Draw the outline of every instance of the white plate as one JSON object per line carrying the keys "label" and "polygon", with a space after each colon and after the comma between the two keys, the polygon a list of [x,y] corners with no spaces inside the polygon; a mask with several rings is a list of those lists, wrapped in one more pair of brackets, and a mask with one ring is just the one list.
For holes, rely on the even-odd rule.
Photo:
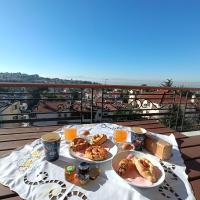
{"label": "white plate", "polygon": [[[101,145],[103,147],[107,149],[109,153],[108,156],[108,158],[104,160],[98,161],[96,161],[86,158],[83,153],[75,152],[71,149],[69,147],[69,152],[71,156],[81,161],[84,161],[90,163],[94,163],[98,164],[99,163],[103,163],[108,161],[112,159],[117,153],[117,146],[109,139],[107,139],[107,141]],[[109,147],[108,149],[105,147]]]}
{"label": "white plate", "polygon": [[[124,151],[117,154],[113,157],[112,162],[112,167],[118,177],[119,177],[127,183],[131,185],[143,188],[150,188],[155,187],[159,185],[164,181],[165,177],[165,173],[163,168],[157,159],[153,156],[147,153],[144,153],[136,151]],[[160,170],[161,174],[157,182],[153,183],[150,182],[145,179],[139,175],[136,169],[135,170],[133,173],[137,174],[135,175],[130,175],[130,177],[124,178],[118,175],[117,171],[118,169],[118,165],[121,160],[125,158],[131,154],[138,157],[139,158],[145,158],[147,159],[155,166]]]}

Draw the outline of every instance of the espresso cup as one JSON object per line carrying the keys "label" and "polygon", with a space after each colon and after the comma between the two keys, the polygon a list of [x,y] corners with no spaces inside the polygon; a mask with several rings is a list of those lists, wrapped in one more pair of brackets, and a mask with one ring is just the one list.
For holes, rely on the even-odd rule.
{"label": "espresso cup", "polygon": [[46,160],[50,161],[54,161],[58,159],[59,157],[60,145],[60,141],[61,139],[58,133],[52,132],[41,136],[41,140],[42,140],[45,153],[46,159]]}

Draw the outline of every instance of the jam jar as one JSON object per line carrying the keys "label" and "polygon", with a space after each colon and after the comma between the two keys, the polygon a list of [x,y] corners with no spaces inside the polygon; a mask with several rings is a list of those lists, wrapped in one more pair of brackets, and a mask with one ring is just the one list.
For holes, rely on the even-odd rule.
{"label": "jam jar", "polygon": [[76,167],[73,165],[66,165],[65,168],[65,179],[70,182],[72,182],[74,179],[76,172]]}
{"label": "jam jar", "polygon": [[77,176],[81,184],[85,184],[89,179],[89,174],[90,166],[89,164],[85,162],[81,162],[78,166],[77,172]]}

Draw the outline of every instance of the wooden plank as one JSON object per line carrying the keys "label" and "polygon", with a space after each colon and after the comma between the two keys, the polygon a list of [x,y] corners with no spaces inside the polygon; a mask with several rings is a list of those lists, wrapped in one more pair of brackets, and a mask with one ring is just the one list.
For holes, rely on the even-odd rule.
{"label": "wooden plank", "polygon": [[15,197],[5,198],[3,199],[7,200],[23,200],[18,196]]}
{"label": "wooden plank", "polygon": [[[0,131],[0,135],[15,134],[19,134],[17,133],[21,134],[25,133],[26,134],[36,132],[44,132],[53,131],[58,129],[62,127],[63,126],[57,125],[59,126],[52,126],[36,127],[29,127],[13,128],[1,128]],[[158,124],[159,123],[155,121],[157,120],[145,120],[143,121],[137,121],[123,122],[119,122],[116,124],[125,125],[123,126],[140,125],[151,124],[153,122],[154,124]]]}
{"label": "wooden plank", "polygon": [[179,132],[174,132],[173,134],[177,140],[178,139],[186,138],[188,137]]}
{"label": "wooden plank", "polygon": [[0,185],[0,199],[10,198],[13,197],[18,196],[17,193],[16,193],[12,191],[7,187],[1,184]]}
{"label": "wooden plank", "polygon": [[54,131],[62,127],[63,126],[58,125],[60,126],[53,126],[37,127],[27,127],[23,128],[25,127],[21,128],[9,128],[5,129],[7,128],[0,129],[0,136],[1,134],[3,135],[12,134],[23,133],[27,133],[25,134],[29,133],[38,132],[43,132]]}
{"label": "wooden plank", "polygon": [[196,199],[196,200],[200,200],[200,179],[196,180],[190,182],[194,193],[194,195]]}
{"label": "wooden plank", "polygon": [[200,159],[194,159],[196,160],[185,161],[185,164],[187,168],[186,172],[187,172],[189,180],[191,181],[192,180],[200,179]]}
{"label": "wooden plank", "polygon": [[13,150],[12,149],[10,150],[3,150],[1,151],[0,149],[0,156],[4,156],[3,155],[11,153]]}
{"label": "wooden plank", "polygon": [[5,150],[9,150],[17,148],[23,146],[28,143],[30,143],[34,141],[33,139],[31,140],[27,139],[28,140],[11,141],[13,142],[7,141],[9,142],[1,142],[0,145],[0,151]]}
{"label": "wooden plank", "polygon": [[144,128],[151,132],[162,134],[166,134],[168,135],[175,132],[175,130],[171,129],[166,127],[157,120],[145,120],[143,121],[133,121],[119,122],[115,123],[117,124],[127,126],[139,126]]}
{"label": "wooden plank", "polygon": [[152,128],[148,128],[147,130],[154,133],[161,134],[169,135],[174,133],[175,131],[169,128],[154,128],[156,129]]}
{"label": "wooden plank", "polygon": [[[173,133],[175,137],[175,138],[179,139],[177,138],[186,138],[188,137],[184,135],[179,132],[177,132],[174,130],[166,127],[162,124],[156,120],[152,120],[153,121],[151,122],[148,121],[152,121],[150,120],[146,120],[146,121],[134,121],[122,122],[118,123],[117,121],[117,124],[127,126],[139,126],[148,130],[148,131],[156,133],[169,135]],[[140,123],[138,124],[137,122],[138,122]]]}
{"label": "wooden plank", "polygon": [[145,129],[154,129],[161,128],[165,128],[165,126],[161,124],[158,123],[154,124],[149,124],[141,125],[139,126]]}
{"label": "wooden plank", "polygon": [[177,140],[179,147],[182,148],[196,146],[200,145],[200,136],[193,136],[189,137],[180,139]]}
{"label": "wooden plank", "polygon": [[195,146],[193,147],[188,147],[180,149],[180,150],[182,154],[182,156],[185,161],[190,160],[192,160],[200,158],[200,146]]}
{"label": "wooden plank", "polygon": [[154,129],[155,128],[165,128],[165,126],[159,123],[155,123],[143,124],[134,124],[134,125],[127,123],[122,124],[120,123],[116,123],[119,125],[128,126],[129,127],[133,127],[137,126],[141,127],[145,129],[150,128]]}
{"label": "wooden plank", "polygon": [[115,123],[123,126],[137,126],[149,124],[157,124],[160,122],[157,120],[139,120],[137,121],[131,121],[117,122]]}
{"label": "wooden plank", "polygon": [[21,140],[28,139],[37,139],[41,137],[43,135],[47,133],[48,132],[40,132],[36,133],[22,134],[18,134],[4,135],[0,135],[0,142],[11,141]]}

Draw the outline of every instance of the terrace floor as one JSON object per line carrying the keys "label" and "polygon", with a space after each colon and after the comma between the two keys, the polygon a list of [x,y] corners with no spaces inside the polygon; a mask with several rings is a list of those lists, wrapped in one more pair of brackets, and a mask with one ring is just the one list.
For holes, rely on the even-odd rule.
{"label": "terrace floor", "polygon": [[[200,182],[200,136],[195,136],[189,137],[166,127],[155,120],[147,120],[145,121],[138,121],[118,122],[118,124],[131,127],[132,126],[139,126],[144,128],[150,131],[155,133],[169,135],[173,133],[176,138],[181,152],[187,168],[186,173],[188,174],[188,178],[192,186],[196,199],[200,200],[200,192],[199,188]],[[7,153],[9,153],[16,148],[24,145],[33,141],[38,138],[42,135],[50,131],[54,131],[62,126],[49,126],[47,127],[41,127],[19,128],[4,128],[0,129],[0,155]],[[12,191],[8,188],[0,184],[0,199],[11,200],[11,199],[15,200],[19,200],[21,199],[16,193]]]}

